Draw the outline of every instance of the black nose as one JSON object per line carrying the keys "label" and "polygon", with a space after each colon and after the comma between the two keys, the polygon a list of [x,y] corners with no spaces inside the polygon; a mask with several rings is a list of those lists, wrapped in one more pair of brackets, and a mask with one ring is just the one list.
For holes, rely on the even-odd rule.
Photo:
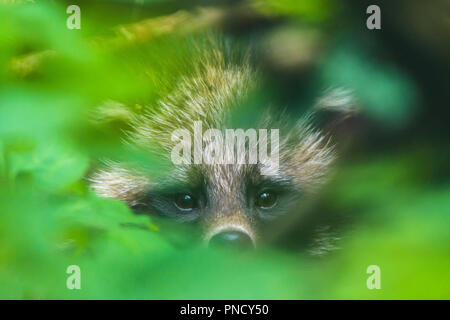
{"label": "black nose", "polygon": [[243,232],[239,231],[229,230],[231,231],[223,231],[213,236],[209,241],[209,246],[213,247],[232,248],[253,248],[254,244],[250,236]]}

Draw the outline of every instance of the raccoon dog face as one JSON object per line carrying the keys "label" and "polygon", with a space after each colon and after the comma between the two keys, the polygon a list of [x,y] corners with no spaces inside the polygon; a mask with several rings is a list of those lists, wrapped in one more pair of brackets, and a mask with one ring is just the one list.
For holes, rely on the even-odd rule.
{"label": "raccoon dog face", "polygon": [[[228,59],[229,51],[211,41],[206,48],[200,45],[192,73],[181,77],[173,90],[154,105],[145,107],[145,112],[130,117],[130,129],[127,142],[142,149],[156,150],[171,166],[160,178],[154,179],[143,171],[131,165],[109,161],[90,178],[92,187],[98,195],[118,199],[125,202],[133,209],[163,216],[180,222],[197,224],[201,232],[201,240],[210,245],[245,247],[254,247],[265,241],[267,229],[276,218],[288,214],[296,214],[299,205],[325,182],[330,166],[335,158],[333,148],[330,144],[328,137],[312,126],[313,110],[293,125],[287,127],[276,109],[265,114],[255,129],[279,130],[277,162],[277,170],[267,173],[267,163],[250,161],[252,132],[241,130],[245,140],[243,148],[235,147],[225,149],[219,156],[235,160],[229,162],[211,161],[218,158],[215,148],[203,148],[210,143],[217,143],[217,136],[207,135],[207,130],[214,129],[225,137],[228,129],[227,122],[229,115],[258,84],[257,74],[250,66],[245,56],[237,63]],[[203,147],[201,161],[195,158],[193,149],[190,145],[188,160],[174,165],[171,156],[176,145],[180,145],[180,138],[174,135],[174,130],[185,129],[199,146]],[[319,102],[316,108],[339,107],[348,103],[343,97],[343,92],[335,90]],[[268,149],[275,148],[267,136],[257,141],[257,147],[266,144]],[[201,123],[201,141],[196,141],[195,125]],[[104,110],[109,106],[118,106],[116,102],[106,102]],[[245,161],[236,160],[240,155]]]}

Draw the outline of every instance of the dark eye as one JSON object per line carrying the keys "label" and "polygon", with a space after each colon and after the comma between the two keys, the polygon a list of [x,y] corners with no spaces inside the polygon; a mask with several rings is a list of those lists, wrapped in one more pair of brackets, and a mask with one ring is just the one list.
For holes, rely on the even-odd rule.
{"label": "dark eye", "polygon": [[183,211],[190,211],[197,207],[196,206],[196,201],[193,196],[192,196],[189,194],[183,194],[176,196],[176,197],[174,202],[177,208]]}
{"label": "dark eye", "polygon": [[263,209],[269,209],[275,206],[275,205],[277,201],[277,196],[274,192],[268,191],[264,191],[257,196],[256,203],[257,206]]}

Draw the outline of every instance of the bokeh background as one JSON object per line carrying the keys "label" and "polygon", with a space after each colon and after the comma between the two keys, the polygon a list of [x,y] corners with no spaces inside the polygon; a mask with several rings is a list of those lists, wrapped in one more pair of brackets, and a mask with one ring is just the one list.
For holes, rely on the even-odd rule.
{"label": "bokeh background", "polygon": [[[381,1],[283,0],[211,1],[130,0],[88,1],[3,1],[0,6],[0,298],[7,299],[415,299],[448,299],[450,295],[450,215],[449,108],[450,6],[448,1],[436,0],[432,3],[416,0]],[[256,108],[269,101],[299,115],[309,108],[323,90],[337,86],[351,89],[361,113],[338,130],[346,144],[333,178],[311,211],[345,214],[351,222],[336,252],[319,259],[312,259],[290,246],[275,246],[247,254],[217,252],[195,247],[179,248],[174,242],[188,242],[182,232],[169,230],[147,215],[135,215],[121,202],[96,197],[88,188],[86,177],[99,159],[137,157],[120,143],[120,130],[125,128],[128,114],[121,109],[109,111],[110,121],[99,126],[92,115],[107,101],[125,101],[135,106],[149,105],[164,93],[158,86],[158,79],[175,79],[189,67],[184,63],[191,53],[185,39],[217,31],[245,46],[251,46],[260,68],[264,88],[254,94]],[[66,29],[66,7],[75,3],[81,7],[81,30]],[[372,3],[381,7],[382,30],[368,30],[366,9]],[[368,290],[366,267],[377,264],[381,270],[381,290]],[[67,290],[68,265],[81,266],[81,290]]]}

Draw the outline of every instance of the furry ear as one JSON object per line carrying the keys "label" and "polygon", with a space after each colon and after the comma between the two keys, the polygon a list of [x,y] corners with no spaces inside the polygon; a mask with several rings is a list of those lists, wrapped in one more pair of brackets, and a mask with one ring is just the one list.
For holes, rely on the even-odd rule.
{"label": "furry ear", "polygon": [[353,113],[357,112],[358,108],[355,100],[351,90],[343,88],[333,88],[325,91],[323,95],[318,99],[314,107],[315,111],[322,111],[320,110],[348,113]]}
{"label": "furry ear", "polygon": [[306,114],[306,116],[299,120],[295,128],[289,135],[288,141],[286,149],[293,149],[287,152],[286,162],[288,160],[289,175],[293,177],[298,185],[302,187],[304,191],[309,192],[317,190],[326,180],[329,170],[333,163],[336,157],[334,141],[335,130],[342,125],[345,121],[357,112],[357,105],[350,91],[342,88],[334,88],[326,91],[317,101],[310,112]]}
{"label": "furry ear", "polygon": [[333,88],[326,90],[322,96],[317,101],[313,108],[313,113],[314,123],[326,133],[330,132],[331,134],[341,126],[348,119],[359,113],[357,102],[351,90],[339,87],[340,88]]}
{"label": "furry ear", "polygon": [[89,179],[91,183],[91,187],[100,197],[114,198],[122,201],[126,203],[131,207],[136,207],[142,204],[141,201],[145,196],[145,194],[150,185],[150,181],[142,174],[138,174],[138,173],[112,162],[108,162],[103,169],[100,170],[93,174]]}

